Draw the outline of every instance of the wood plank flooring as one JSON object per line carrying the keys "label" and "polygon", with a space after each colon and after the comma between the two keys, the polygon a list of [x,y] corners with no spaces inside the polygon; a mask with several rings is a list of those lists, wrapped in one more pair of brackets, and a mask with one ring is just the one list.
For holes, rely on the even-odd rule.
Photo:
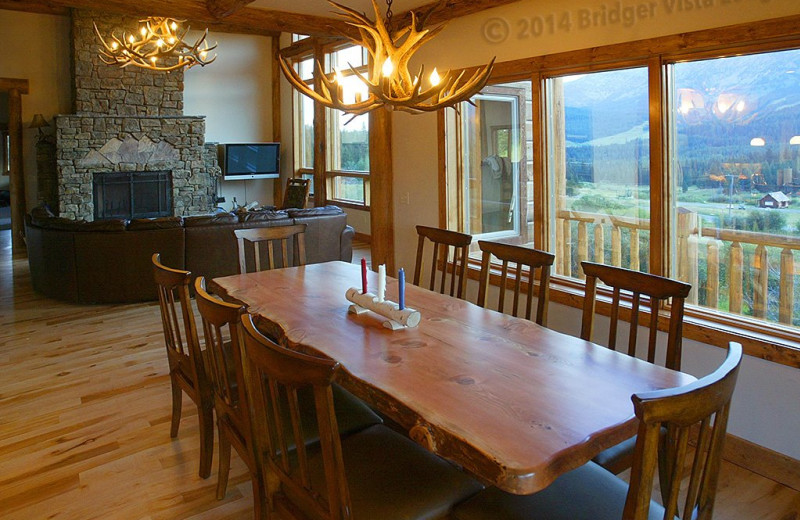
{"label": "wood plank flooring", "polygon": [[[184,398],[184,415],[177,440],[169,438],[170,388],[157,303],[87,306],[68,304],[45,298],[32,292],[26,258],[11,256],[10,231],[0,231],[0,520],[69,520],[252,519],[252,493],[245,466],[233,452],[231,477],[226,498],[218,502],[215,497],[217,453],[209,480],[197,476],[199,451],[196,412],[191,400]],[[799,520],[800,514],[800,493],[730,464],[724,464],[715,519]]]}

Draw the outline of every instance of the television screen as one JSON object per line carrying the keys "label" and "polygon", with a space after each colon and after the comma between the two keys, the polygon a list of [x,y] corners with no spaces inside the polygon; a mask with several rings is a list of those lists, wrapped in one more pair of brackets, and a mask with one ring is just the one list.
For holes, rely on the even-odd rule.
{"label": "television screen", "polygon": [[280,143],[248,143],[244,144],[222,144],[223,157],[221,163],[225,180],[242,180],[264,178],[278,178],[280,171]]}

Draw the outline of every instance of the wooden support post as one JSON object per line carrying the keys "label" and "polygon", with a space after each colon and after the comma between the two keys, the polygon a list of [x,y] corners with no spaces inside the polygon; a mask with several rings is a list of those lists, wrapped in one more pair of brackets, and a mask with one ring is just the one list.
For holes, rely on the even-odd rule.
{"label": "wooden support post", "polygon": [[371,250],[372,266],[385,264],[388,272],[395,273],[394,236],[393,187],[392,140],[392,113],[386,109],[380,108],[369,112],[369,136],[370,192]]}
{"label": "wooden support post", "polygon": [[794,264],[793,251],[789,248],[784,248],[781,253],[780,288],[779,311],[779,322],[791,325],[792,321],[794,302]]}
{"label": "wooden support post", "polygon": [[10,161],[10,186],[12,238],[12,254],[23,252],[25,248],[24,237],[24,217],[26,210],[26,192],[23,165],[21,92],[18,88],[13,88],[8,91],[9,119]]}

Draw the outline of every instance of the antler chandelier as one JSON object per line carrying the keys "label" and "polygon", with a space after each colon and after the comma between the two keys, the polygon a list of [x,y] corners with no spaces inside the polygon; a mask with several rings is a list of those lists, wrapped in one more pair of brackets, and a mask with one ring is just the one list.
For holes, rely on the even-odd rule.
{"label": "antler chandelier", "polygon": [[494,60],[468,75],[463,71],[456,75],[449,71],[441,77],[435,68],[428,78],[424,80],[424,65],[420,66],[419,73],[412,77],[408,68],[410,59],[421,46],[435,36],[445,27],[444,23],[430,30],[423,27],[431,13],[427,13],[418,25],[416,15],[412,11],[410,25],[393,34],[391,30],[392,0],[387,0],[387,18],[382,21],[376,0],[372,0],[376,19],[374,23],[363,14],[332,1],[327,1],[342,12],[338,15],[360,31],[360,38],[350,37],[351,41],[367,49],[371,59],[368,77],[349,64],[350,73],[358,78],[366,89],[365,94],[360,91],[347,94],[354,101],[349,103],[344,102],[346,88],[342,72],[337,70],[331,77],[326,75],[319,61],[316,62],[316,73],[321,79],[319,91],[309,88],[294,68],[283,56],[279,57],[281,69],[289,82],[300,92],[327,107],[340,110],[355,115],[363,114],[381,106],[412,113],[431,112],[467,100],[484,87],[492,71]]}
{"label": "antler chandelier", "polygon": [[184,42],[190,27],[180,31],[180,24],[185,21],[162,17],[150,17],[139,22],[143,24],[140,28],[138,37],[124,32],[118,37],[112,33],[107,42],[103,37],[94,23],[94,29],[101,42],[100,57],[104,63],[124,67],[131,65],[157,71],[169,71],[191,67],[198,64],[204,66],[216,60],[216,54],[208,60],[208,53],[218,45],[209,46],[207,41],[208,29],[192,46]]}

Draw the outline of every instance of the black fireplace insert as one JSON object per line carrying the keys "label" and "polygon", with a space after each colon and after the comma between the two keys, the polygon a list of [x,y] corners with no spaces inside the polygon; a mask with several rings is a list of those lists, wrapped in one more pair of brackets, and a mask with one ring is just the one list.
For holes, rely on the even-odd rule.
{"label": "black fireplace insert", "polygon": [[138,172],[137,171],[119,172],[95,173],[93,180],[94,208],[94,219],[98,220],[116,218],[129,219],[168,216],[173,215],[172,202],[172,188],[171,175],[169,171]]}

